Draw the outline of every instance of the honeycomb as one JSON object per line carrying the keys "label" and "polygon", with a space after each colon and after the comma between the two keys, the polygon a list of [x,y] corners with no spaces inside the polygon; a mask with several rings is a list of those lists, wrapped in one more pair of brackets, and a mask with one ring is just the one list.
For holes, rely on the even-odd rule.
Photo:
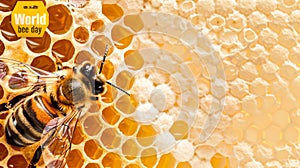
{"label": "honeycomb", "polygon": [[[300,113],[299,109],[300,91],[300,49],[298,45],[300,30],[300,13],[299,2],[295,0],[266,0],[262,1],[242,0],[186,0],[168,1],[150,0],[146,1],[122,0],[117,1],[77,0],[44,1],[50,15],[50,23],[46,32],[42,38],[18,38],[10,25],[10,14],[17,0],[8,1],[0,0],[1,19],[0,52],[1,57],[12,58],[50,72],[56,72],[58,57],[64,66],[72,66],[89,60],[99,66],[107,44],[109,50],[103,73],[108,80],[132,94],[128,96],[111,86],[107,86],[106,91],[99,102],[92,105],[82,118],[74,134],[72,149],[66,158],[66,167],[102,168],[100,167],[127,168],[173,167],[180,168],[200,167],[227,168],[232,167],[261,168],[300,167],[299,155],[300,151]],[[8,113],[4,112],[0,114],[0,167],[26,168],[38,144],[22,148],[11,146],[6,143],[4,129]],[[3,102],[9,95],[12,87],[24,87],[14,85],[14,81],[8,81],[7,86],[1,85],[0,96]],[[40,160],[38,167],[52,164],[45,160]],[[5,72],[1,72],[0,79],[4,78]],[[9,67],[0,68],[7,71]]]}

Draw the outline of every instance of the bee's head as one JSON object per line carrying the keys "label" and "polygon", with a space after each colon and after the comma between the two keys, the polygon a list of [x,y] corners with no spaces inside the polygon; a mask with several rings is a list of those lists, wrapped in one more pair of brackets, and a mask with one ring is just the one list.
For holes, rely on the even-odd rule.
{"label": "bee's head", "polygon": [[96,71],[96,66],[90,63],[90,62],[86,62],[81,66],[79,71],[88,79],[90,84],[91,84],[91,90],[93,94],[94,95],[98,95],[104,93],[105,89],[104,84],[105,86],[106,80],[106,78],[101,74],[97,74]]}

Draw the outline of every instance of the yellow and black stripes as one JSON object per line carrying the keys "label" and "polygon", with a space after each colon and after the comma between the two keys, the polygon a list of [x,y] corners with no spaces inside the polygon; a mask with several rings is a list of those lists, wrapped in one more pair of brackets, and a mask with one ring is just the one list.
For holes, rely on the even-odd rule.
{"label": "yellow and black stripes", "polygon": [[52,107],[46,102],[42,96],[35,95],[37,96],[32,97],[28,99],[21,105],[16,108],[14,113],[10,116],[6,125],[6,134],[8,142],[9,143],[15,146],[26,146],[32,144],[36,142],[40,139],[43,130],[48,122],[52,119],[57,117],[55,111],[58,111]]}

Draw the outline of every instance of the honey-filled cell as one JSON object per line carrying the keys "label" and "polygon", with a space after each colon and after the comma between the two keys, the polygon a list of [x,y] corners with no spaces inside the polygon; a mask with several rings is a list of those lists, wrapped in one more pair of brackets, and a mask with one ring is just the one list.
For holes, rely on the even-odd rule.
{"label": "honey-filled cell", "polygon": [[102,160],[102,165],[105,167],[118,168],[122,167],[122,162],[120,156],[115,153],[107,153],[105,157]]}
{"label": "honey-filled cell", "polygon": [[49,56],[45,55],[41,55],[41,56],[34,57],[34,58],[31,63],[31,66],[44,70],[50,72],[54,72],[56,71],[56,67],[55,63]]}
{"label": "honey-filled cell", "polygon": [[75,51],[75,49],[71,41],[70,41],[66,39],[62,39],[55,42],[52,47],[52,55],[55,57],[60,59],[61,61],[66,62],[70,60],[73,56]]}
{"label": "honey-filled cell", "polygon": [[137,130],[138,124],[137,122],[129,118],[125,118],[119,123],[118,127],[119,129],[124,135],[129,136],[133,135]]}
{"label": "honey-filled cell", "polygon": [[122,148],[122,153],[125,157],[126,155],[126,158],[135,158],[139,156],[140,148],[138,144],[137,144],[135,140],[131,139],[128,139],[127,141],[123,143]]}
{"label": "honey-filled cell", "polygon": [[174,137],[177,141],[178,140],[182,139],[186,137],[189,130],[189,127],[187,123],[185,123],[187,122],[182,120],[178,120],[174,122],[169,131],[170,131],[170,132]]}
{"label": "honey-filled cell", "polygon": [[101,100],[106,103],[112,103],[114,101],[117,94],[117,90],[111,86],[109,85],[105,88],[107,88],[106,92],[101,96]]}
{"label": "honey-filled cell", "polygon": [[[0,84],[0,99],[2,99],[4,95],[4,93],[5,93],[3,88]],[[1,136],[0,135],[0,137],[1,137]]]}
{"label": "honey-filled cell", "polygon": [[157,167],[158,168],[174,167],[175,167],[176,161],[176,160],[172,154],[168,153],[169,154],[165,154],[160,157],[159,160]]}
{"label": "honey-filled cell", "polygon": [[87,42],[89,38],[89,32],[87,28],[81,26],[77,28],[76,28],[73,34],[75,41],[79,43],[83,44]]}
{"label": "honey-filled cell", "polygon": [[154,141],[156,137],[155,137],[157,133],[155,129],[154,129],[152,125],[141,125],[138,132],[136,136],[137,136],[137,139],[140,145],[144,146],[148,146],[152,144]]}
{"label": "honey-filled cell", "polygon": [[131,44],[133,37],[133,33],[127,29],[119,25],[115,25],[112,29],[111,32],[111,36],[114,42],[115,46],[119,49],[123,49],[127,47]]}
{"label": "honey-filled cell", "polygon": [[2,40],[0,40],[0,56],[4,53],[5,49],[5,46]]}
{"label": "honey-filled cell", "polygon": [[157,154],[158,154],[156,150],[153,148],[149,148],[147,149],[146,149],[142,151],[140,161],[141,159],[142,164],[148,168],[150,168],[154,167],[155,163],[156,164],[158,157],[157,159]]}
{"label": "honey-filled cell", "polygon": [[[105,60],[104,67],[103,65],[102,73],[108,81],[110,79],[112,78],[115,71],[115,70],[114,66],[112,62],[108,60]],[[98,68],[102,67],[101,66],[102,61],[99,61],[97,65],[98,65]]]}
{"label": "honey-filled cell", "polygon": [[114,149],[119,147],[121,142],[121,138],[116,130],[111,128],[107,128],[109,129],[104,130],[102,134],[101,135],[100,140],[105,147],[109,149]]}
{"label": "honey-filled cell", "polygon": [[48,7],[47,12],[48,10],[49,16],[49,22],[48,29],[52,32],[56,34],[63,34],[67,32],[71,27],[73,23],[73,18],[71,13],[67,7],[61,4],[57,4],[59,5],[55,5]]}
{"label": "honey-filled cell", "polygon": [[130,114],[134,112],[135,112],[136,108],[138,104],[133,97],[126,95],[121,96],[117,101],[116,104],[117,109],[121,111],[122,113],[126,114]]}
{"label": "honey-filled cell", "polygon": [[139,15],[126,15],[124,18],[124,24],[129,27],[136,32],[140,31],[144,26],[143,20],[141,19]]}
{"label": "honey-filled cell", "polygon": [[[0,136],[1,138],[4,134],[4,127],[0,122]],[[1,117],[0,119],[2,119]]]}
{"label": "honey-filled cell", "polygon": [[224,156],[219,153],[217,153],[211,158],[210,162],[212,166],[212,167],[217,168],[229,168],[229,160],[228,158]]}
{"label": "honey-filled cell", "polygon": [[77,145],[81,143],[85,139],[85,135],[81,126],[79,125],[77,125],[75,131],[74,129],[73,139],[72,137],[72,142],[73,144],[77,144]]}
{"label": "honey-filled cell", "polygon": [[107,122],[108,124],[113,125],[117,123],[120,118],[120,114],[117,111],[113,106],[110,106],[108,107],[104,109],[103,108],[102,115],[103,120]]}
{"label": "honey-filled cell", "polygon": [[109,20],[113,22],[116,21],[122,17],[124,13],[121,7],[117,4],[102,4],[102,12]]}
{"label": "honey-filled cell", "polygon": [[14,155],[12,156],[11,156],[7,162],[7,167],[10,168],[22,168],[27,167],[27,163],[28,164],[26,160],[23,155]]}
{"label": "honey-filled cell", "polygon": [[2,35],[6,40],[11,41],[15,41],[20,39],[20,37],[17,37],[17,36],[11,24],[11,15],[6,16],[4,19],[3,18],[0,26],[0,28]]}
{"label": "honey-filled cell", "polygon": [[126,168],[141,168],[139,165],[135,164],[130,164],[125,167]]}
{"label": "honey-filled cell", "polygon": [[27,37],[26,40],[27,47],[33,52],[36,53],[41,53],[49,49],[51,42],[51,38],[50,36],[46,31],[42,37]]}
{"label": "honey-filled cell", "polygon": [[106,46],[108,49],[108,51],[107,56],[108,56],[112,53],[114,49],[113,45],[110,40],[106,36],[102,35],[97,35],[99,36],[94,37],[91,43],[91,48],[93,52],[99,56],[103,56],[106,50]]}
{"label": "honey-filled cell", "polygon": [[100,165],[96,163],[89,163],[84,167],[87,168],[100,168]]}
{"label": "honey-filled cell", "polygon": [[66,159],[66,160],[68,167],[77,168],[81,168],[83,165],[85,161],[81,152],[79,151],[81,150],[75,149],[74,149],[70,151]]}
{"label": "honey-filled cell", "polygon": [[116,81],[116,85],[126,90],[129,90],[132,86],[134,82],[134,79],[131,73],[127,71],[123,70],[125,71],[121,71],[117,76]]}
{"label": "honey-filled cell", "polygon": [[103,154],[103,150],[98,143],[99,142],[94,141],[96,140],[90,139],[92,140],[87,140],[89,141],[85,142],[84,149],[85,154],[90,158],[94,160],[99,159],[99,157]]}
{"label": "honey-filled cell", "polygon": [[124,55],[124,59],[125,63],[128,67],[129,69],[134,70],[138,70],[142,68],[144,64],[144,60],[139,52],[135,50],[128,50],[130,51],[126,51]]}
{"label": "honey-filled cell", "polygon": [[93,64],[95,63],[95,59],[92,54],[88,51],[84,50],[80,51],[77,53],[75,58],[74,61],[75,64],[80,64],[86,61],[88,61],[92,63]]}
{"label": "honey-filled cell", "polygon": [[91,115],[89,116],[85,119],[83,123],[85,132],[90,136],[94,136],[98,134],[102,128],[102,124],[97,115]]}
{"label": "honey-filled cell", "polygon": [[0,157],[0,161],[4,160],[8,155],[8,150],[4,144],[0,143],[0,152],[1,150]]}
{"label": "honey-filled cell", "polygon": [[103,20],[94,20],[96,21],[92,22],[90,29],[91,31],[95,31],[102,32],[104,30],[105,26]]}

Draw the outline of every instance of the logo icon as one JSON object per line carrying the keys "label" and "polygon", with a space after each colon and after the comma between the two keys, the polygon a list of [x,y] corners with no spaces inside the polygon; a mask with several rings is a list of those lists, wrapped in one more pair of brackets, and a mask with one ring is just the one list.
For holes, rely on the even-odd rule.
{"label": "logo icon", "polygon": [[42,37],[49,23],[49,16],[46,8],[42,1],[18,1],[13,11],[12,10],[11,21],[12,26],[18,37]]}

